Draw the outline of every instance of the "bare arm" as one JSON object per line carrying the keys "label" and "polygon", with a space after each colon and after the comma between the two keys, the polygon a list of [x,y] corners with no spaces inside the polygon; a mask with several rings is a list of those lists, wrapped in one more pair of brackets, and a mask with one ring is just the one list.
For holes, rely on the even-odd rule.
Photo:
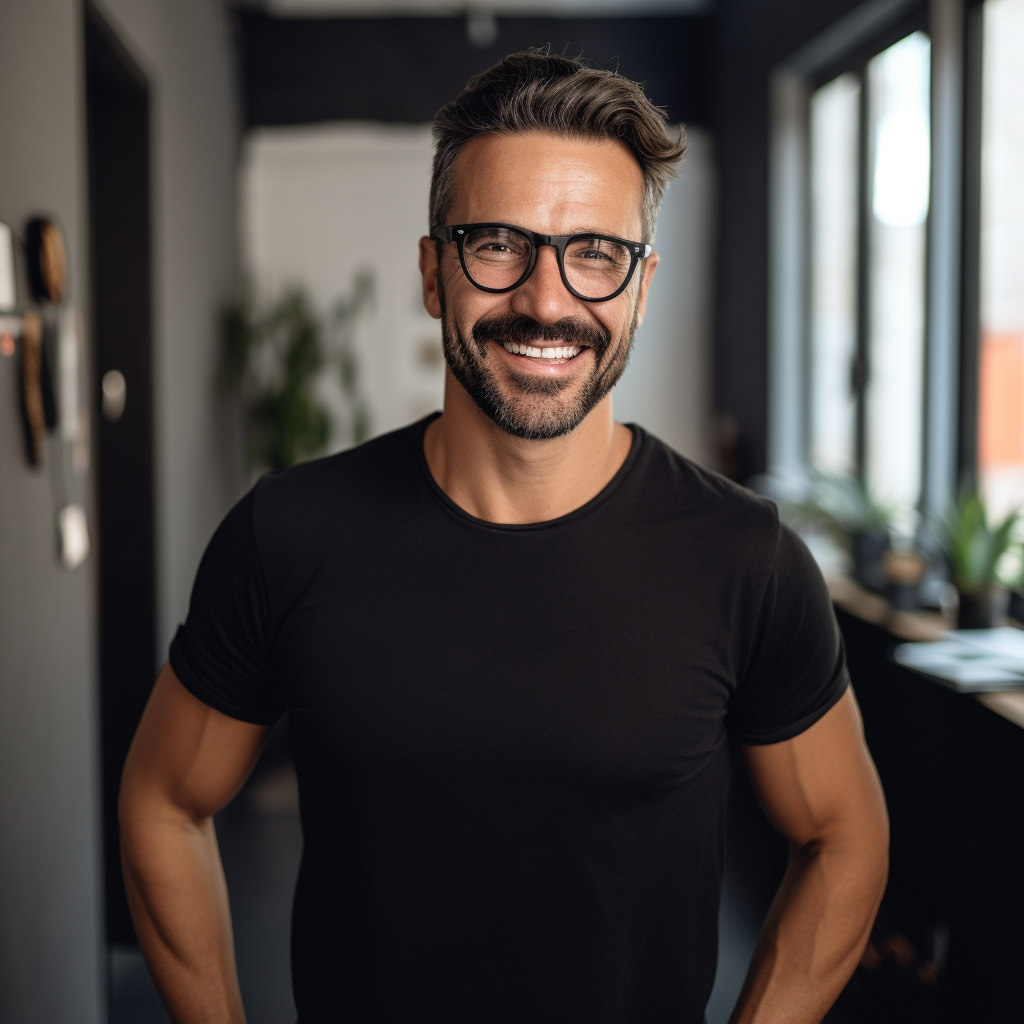
{"label": "bare arm", "polygon": [[867,941],[885,887],[888,863],[888,820],[881,788],[863,738],[860,714],[851,690],[818,722],[795,739],[771,745],[746,747],[746,755],[754,786],[768,816],[792,844],[788,868],[765,923],[742,992],[729,1024],[818,1024],[853,973]]}
{"label": "bare arm", "polygon": [[211,815],[227,804],[251,772],[268,728],[231,719],[201,702],[182,685],[168,664],[163,666],[126,760],[119,802],[122,860],[130,908],[142,951],[172,1018],[179,1024],[243,1024],[245,1019],[236,974],[227,892]]}

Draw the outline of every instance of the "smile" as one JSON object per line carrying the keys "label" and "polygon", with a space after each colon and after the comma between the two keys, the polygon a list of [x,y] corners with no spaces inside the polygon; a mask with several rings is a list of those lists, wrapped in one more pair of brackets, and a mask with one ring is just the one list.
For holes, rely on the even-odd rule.
{"label": "smile", "polygon": [[511,354],[525,356],[529,358],[549,360],[559,362],[565,362],[575,357],[583,350],[583,346],[561,346],[541,348],[520,343],[506,341],[502,343],[505,350]]}

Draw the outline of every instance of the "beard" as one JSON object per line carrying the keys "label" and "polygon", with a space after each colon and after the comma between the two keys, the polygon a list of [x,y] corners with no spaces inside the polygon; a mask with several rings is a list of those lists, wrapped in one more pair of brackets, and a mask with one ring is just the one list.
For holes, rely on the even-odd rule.
{"label": "beard", "polygon": [[[636,304],[628,334],[613,350],[610,332],[599,326],[571,316],[546,326],[522,314],[504,313],[481,319],[473,327],[471,340],[467,340],[448,316],[440,275],[438,280],[444,356],[455,378],[480,408],[497,426],[516,437],[531,440],[545,440],[568,435],[617,384],[629,362],[637,320]],[[505,369],[500,375],[488,364],[487,341],[528,344],[557,343],[591,349],[594,358],[592,368],[582,380],[579,375],[554,378],[546,378]]]}

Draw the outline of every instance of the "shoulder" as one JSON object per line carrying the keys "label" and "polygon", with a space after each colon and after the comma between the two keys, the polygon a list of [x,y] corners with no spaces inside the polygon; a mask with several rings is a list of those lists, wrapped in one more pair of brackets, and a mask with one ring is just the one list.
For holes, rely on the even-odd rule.
{"label": "shoulder", "polygon": [[281,560],[317,561],[339,542],[365,536],[367,525],[379,521],[397,507],[407,507],[416,489],[419,473],[415,452],[422,422],[373,439],[355,448],[263,476],[253,488],[251,503],[252,529],[261,555],[280,564]]}
{"label": "shoulder", "polygon": [[417,423],[371,440],[357,447],[329,456],[302,463],[284,470],[265,474],[253,489],[254,514],[260,522],[283,515],[308,517],[318,510],[336,514],[339,507],[356,500],[370,500],[381,491],[409,478],[416,468],[414,455],[416,437],[423,424]]}
{"label": "shoulder", "polygon": [[727,533],[734,542],[746,537],[761,548],[770,548],[773,554],[779,542],[781,528],[777,506],[770,500],[687,458],[653,435],[635,426],[641,433],[637,470],[637,485],[655,506],[692,524],[700,522],[714,528],[717,534]]}

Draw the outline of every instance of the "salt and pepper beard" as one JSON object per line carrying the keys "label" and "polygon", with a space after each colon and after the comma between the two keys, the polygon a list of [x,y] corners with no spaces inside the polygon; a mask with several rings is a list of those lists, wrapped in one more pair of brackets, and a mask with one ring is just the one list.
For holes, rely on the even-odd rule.
{"label": "salt and pepper beard", "polygon": [[[576,428],[590,412],[617,384],[627,366],[637,325],[638,301],[634,306],[628,335],[604,365],[604,358],[613,344],[608,330],[578,318],[566,317],[550,325],[543,325],[524,314],[504,313],[481,319],[472,328],[472,344],[465,339],[455,324],[449,321],[440,267],[437,282],[441,309],[442,341],[445,358],[455,378],[487,416],[499,427],[514,436],[529,440],[543,440],[564,436]],[[584,381],[568,377],[543,377],[506,370],[507,386],[528,402],[531,396],[554,396],[575,385],[579,390],[567,406],[535,411],[523,408],[523,403],[504,393],[497,376],[487,364],[487,340],[538,345],[544,341],[586,346],[594,352],[594,365]]]}

